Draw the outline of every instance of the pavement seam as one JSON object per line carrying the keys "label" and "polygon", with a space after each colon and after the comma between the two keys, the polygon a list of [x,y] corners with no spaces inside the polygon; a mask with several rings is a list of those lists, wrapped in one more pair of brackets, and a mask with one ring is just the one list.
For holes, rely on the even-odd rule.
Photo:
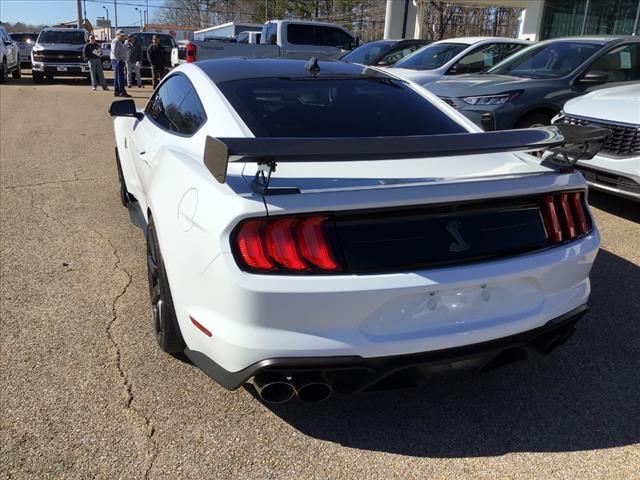
{"label": "pavement seam", "polygon": [[74,179],[65,179],[46,181],[26,184],[10,185],[1,187],[6,190],[11,190],[19,188],[29,188],[52,185],[70,183],[78,182],[95,181],[99,180],[95,178],[79,178],[78,173],[74,171]]}
{"label": "pavement seam", "polygon": [[[115,364],[126,391],[125,409],[132,411],[143,421],[145,428],[145,433],[151,444],[151,458],[147,467],[144,473],[144,478],[148,479],[154,463],[158,455],[158,446],[155,440],[155,427],[152,423],[150,418],[146,416],[132,404],[135,397],[130,379],[122,365],[121,352],[120,346],[113,335],[111,330],[118,318],[117,307],[118,302],[126,293],[133,281],[132,277],[128,270],[121,266],[121,258],[116,247],[108,237],[86,224],[85,228],[101,238],[109,245],[112,254],[116,260],[113,266],[114,270],[120,271],[125,274],[127,279],[126,283],[120,291],[113,299],[111,306],[111,319],[106,326],[105,331],[107,338],[115,350],[116,354]],[[35,207],[35,196],[29,192],[31,199],[31,206],[39,209],[44,213],[46,217],[53,221],[70,226],[70,225],[54,215],[50,214],[43,205]]]}

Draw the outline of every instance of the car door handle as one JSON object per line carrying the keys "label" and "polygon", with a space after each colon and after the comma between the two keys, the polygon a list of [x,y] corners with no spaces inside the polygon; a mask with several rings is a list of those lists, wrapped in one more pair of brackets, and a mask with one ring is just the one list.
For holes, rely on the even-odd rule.
{"label": "car door handle", "polygon": [[146,164],[149,166],[150,165],[146,155],[146,151],[142,151],[138,153],[139,158]]}

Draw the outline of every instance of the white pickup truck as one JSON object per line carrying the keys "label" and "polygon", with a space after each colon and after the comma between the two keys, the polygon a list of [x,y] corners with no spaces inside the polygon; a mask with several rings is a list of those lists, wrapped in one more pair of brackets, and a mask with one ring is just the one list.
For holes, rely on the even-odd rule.
{"label": "white pickup truck", "polygon": [[185,55],[179,55],[178,48],[174,48],[172,52],[172,66],[184,63],[190,63],[199,60],[234,57],[255,58],[281,58],[307,59],[313,56],[323,59],[332,58],[336,59],[355,47],[358,42],[357,38],[345,28],[335,24],[310,21],[286,20],[276,20],[265,23],[262,29],[259,44],[212,41],[203,40],[199,41],[192,40],[185,43]]}

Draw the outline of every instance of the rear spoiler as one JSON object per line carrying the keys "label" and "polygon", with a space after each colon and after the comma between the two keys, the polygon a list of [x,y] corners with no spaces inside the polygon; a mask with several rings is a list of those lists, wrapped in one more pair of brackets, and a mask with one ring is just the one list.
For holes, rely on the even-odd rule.
{"label": "rear spoiler", "polygon": [[344,162],[456,156],[506,152],[522,152],[551,151],[551,155],[545,157],[544,163],[555,168],[571,168],[579,160],[591,159],[610,135],[610,130],[590,126],[562,125],[514,130],[422,136],[380,137],[285,138],[262,137],[258,138],[219,138],[207,137],[204,152],[204,163],[219,183],[225,183],[229,162],[250,162],[259,164],[263,191],[267,189],[270,176],[277,163],[300,162]]}

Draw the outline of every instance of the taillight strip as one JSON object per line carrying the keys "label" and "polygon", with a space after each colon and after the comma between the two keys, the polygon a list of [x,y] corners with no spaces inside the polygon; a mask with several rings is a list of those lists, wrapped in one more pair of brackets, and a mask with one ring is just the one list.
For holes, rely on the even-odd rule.
{"label": "taillight strip", "polygon": [[552,195],[548,195],[543,198],[542,206],[544,222],[547,230],[547,235],[552,242],[557,243],[562,242],[562,232],[559,220],[554,203],[554,199]]}
{"label": "taillight strip", "polygon": [[568,195],[566,192],[556,196],[556,201],[559,206],[560,213],[562,221],[564,227],[564,231],[569,239],[576,237],[576,230],[570,206],[568,200]]}
{"label": "taillight strip", "polygon": [[560,243],[567,240],[571,240],[581,235],[586,234],[589,230],[589,226],[587,213],[583,200],[584,196],[584,192],[559,192],[553,194],[545,195],[542,199],[540,207],[548,238],[551,243]]}

